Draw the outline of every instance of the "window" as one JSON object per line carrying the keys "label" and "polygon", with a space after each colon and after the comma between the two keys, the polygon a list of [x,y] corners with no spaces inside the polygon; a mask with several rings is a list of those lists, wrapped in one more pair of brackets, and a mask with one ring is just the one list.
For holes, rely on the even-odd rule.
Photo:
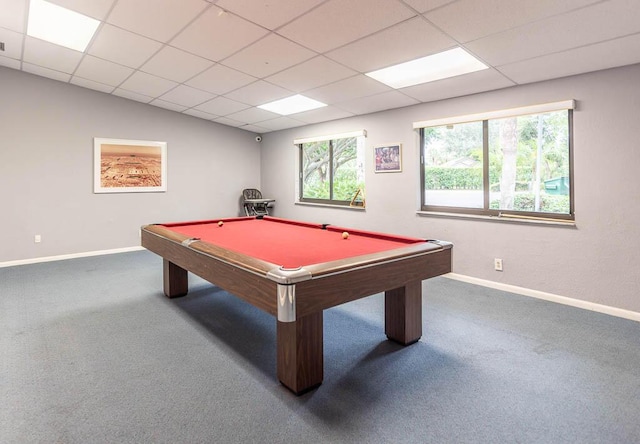
{"label": "window", "polygon": [[364,131],[345,134],[298,140],[294,141],[299,150],[299,202],[305,202],[364,207],[364,173],[365,169],[364,150]]}
{"label": "window", "polygon": [[422,211],[451,212],[508,217],[573,220],[572,181],[572,119],[573,101],[568,101],[477,115],[415,123],[414,128],[420,128],[422,176],[421,174]]}

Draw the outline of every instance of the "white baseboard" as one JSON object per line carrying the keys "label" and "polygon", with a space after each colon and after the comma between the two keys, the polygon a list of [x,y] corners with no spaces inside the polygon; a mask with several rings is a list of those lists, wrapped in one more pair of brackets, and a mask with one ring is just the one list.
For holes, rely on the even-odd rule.
{"label": "white baseboard", "polygon": [[[632,311],[604,305],[535,290],[526,288],[472,277],[455,273],[447,273],[444,277],[451,279],[486,287],[562,304],[640,322],[640,313]],[[70,259],[102,255],[139,251],[144,250],[142,246],[130,247],[71,254],[43,257],[21,260],[4,262],[0,262],[0,268]]]}
{"label": "white baseboard", "polygon": [[531,297],[544,300],[610,315],[635,321],[640,322],[640,313],[632,311],[604,305],[544,292],[530,289],[472,277],[454,273],[447,273],[444,277],[486,287]]}
{"label": "white baseboard", "polygon": [[38,263],[63,260],[86,257],[102,255],[122,253],[144,250],[143,246],[137,246],[133,247],[130,247],[106,250],[93,251],[80,253],[44,257],[4,262],[0,262],[0,268],[21,265],[33,264]]}

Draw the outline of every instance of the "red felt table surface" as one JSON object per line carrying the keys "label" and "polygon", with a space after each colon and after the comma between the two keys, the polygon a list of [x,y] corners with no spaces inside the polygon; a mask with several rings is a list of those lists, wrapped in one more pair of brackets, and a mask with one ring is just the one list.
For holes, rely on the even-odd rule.
{"label": "red felt table surface", "polygon": [[[220,227],[217,220],[213,221],[190,222],[162,225],[174,231],[221,247],[288,268],[292,268],[396,249],[424,241],[422,239],[376,233],[330,226],[323,230],[320,225],[268,217],[263,219],[248,218],[224,219],[224,224]],[[341,238],[344,231],[349,232],[349,237],[345,239]]]}

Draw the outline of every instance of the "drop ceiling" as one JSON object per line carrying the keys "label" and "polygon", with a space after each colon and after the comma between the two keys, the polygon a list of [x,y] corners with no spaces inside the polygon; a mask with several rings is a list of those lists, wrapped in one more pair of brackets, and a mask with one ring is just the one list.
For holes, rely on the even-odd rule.
{"label": "drop ceiling", "polygon": [[[640,62],[640,2],[635,0],[247,0],[48,0],[54,3],[102,21],[85,52],[78,52],[25,35],[30,0],[0,0],[0,40],[5,46],[0,52],[0,65],[250,131],[262,133],[534,82]],[[396,90],[363,75],[368,72],[456,47],[461,47],[489,66],[487,70]],[[325,103],[327,107],[285,116],[266,111],[256,106],[299,93]]]}

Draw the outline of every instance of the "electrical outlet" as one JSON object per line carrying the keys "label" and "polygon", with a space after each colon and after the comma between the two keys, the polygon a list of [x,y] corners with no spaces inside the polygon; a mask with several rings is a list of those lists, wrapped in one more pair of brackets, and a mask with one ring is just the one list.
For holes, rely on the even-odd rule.
{"label": "electrical outlet", "polygon": [[503,260],[499,258],[495,258],[494,261],[494,267],[496,271],[503,271]]}
{"label": "electrical outlet", "polygon": [[40,243],[41,241],[41,235],[35,235],[34,238],[34,243]]}

